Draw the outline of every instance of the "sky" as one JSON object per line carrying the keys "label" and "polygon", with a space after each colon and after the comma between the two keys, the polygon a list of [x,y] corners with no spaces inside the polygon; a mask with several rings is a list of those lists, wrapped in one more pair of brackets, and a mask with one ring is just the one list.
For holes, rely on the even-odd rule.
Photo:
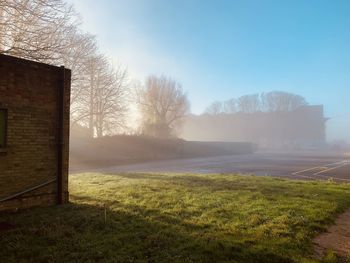
{"label": "sky", "polygon": [[83,19],[82,29],[96,35],[101,51],[113,60],[126,66],[131,79],[144,80],[148,74],[166,75],[180,82],[187,93],[191,103],[191,111],[196,114],[202,113],[208,105],[215,101],[222,101],[243,95],[278,90],[295,93],[303,96],[311,104],[323,104],[325,108],[325,116],[331,118],[327,124],[328,140],[345,139],[350,141],[350,0],[248,0],[124,0],[69,0]]}

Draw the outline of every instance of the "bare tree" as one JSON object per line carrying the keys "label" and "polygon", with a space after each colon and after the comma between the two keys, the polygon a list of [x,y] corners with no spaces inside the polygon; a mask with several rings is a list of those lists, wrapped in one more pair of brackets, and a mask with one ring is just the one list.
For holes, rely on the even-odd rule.
{"label": "bare tree", "polygon": [[252,113],[257,112],[261,110],[261,103],[258,94],[254,94],[252,95],[245,95],[240,97],[237,102],[238,110],[245,113]]}
{"label": "bare tree", "polygon": [[229,114],[236,113],[237,111],[237,100],[235,99],[231,99],[226,101],[225,100],[223,107],[223,112]]}
{"label": "bare tree", "polygon": [[308,104],[305,99],[302,96],[286,92],[278,91],[272,91],[274,92],[263,93],[261,96],[262,103],[264,110],[269,112],[286,111],[292,111],[300,107]]}
{"label": "bare tree", "polygon": [[278,91],[274,91],[272,92],[264,93],[260,94],[246,95],[242,96],[237,99],[231,99],[225,102],[219,102],[217,101],[211,104],[206,110],[207,113],[214,115],[216,115],[222,112],[225,113],[230,114],[238,112],[251,113],[260,112],[258,111],[268,112],[292,111],[300,107],[308,104],[302,96],[286,92]]}
{"label": "bare tree", "polygon": [[124,121],[127,110],[126,101],[128,92],[127,70],[120,66],[114,67],[109,63],[107,58],[102,55],[95,55],[88,58],[84,67],[85,80],[77,104],[74,121],[89,128],[91,137],[95,136],[100,137],[109,134],[117,133],[120,129],[124,127]]}
{"label": "bare tree", "polygon": [[98,138],[107,134],[113,134],[125,128],[125,117],[128,110],[127,105],[126,98],[128,94],[128,87],[127,74],[126,70],[120,66],[115,68],[110,65],[105,70],[100,77],[101,79],[95,93],[94,100],[94,106],[95,120],[94,124]]}
{"label": "bare tree", "polygon": [[79,22],[78,16],[70,5],[63,0],[0,0],[0,53],[6,54],[57,65],[64,65],[72,70],[71,99],[71,124],[79,124],[89,127],[92,135],[100,136],[114,132],[122,126],[126,109],[125,105],[126,83],[126,71],[120,67],[114,68],[104,56],[98,54],[97,44],[94,36],[83,32],[78,28]]}
{"label": "bare tree", "polygon": [[70,48],[62,54],[62,64],[71,69],[72,73],[71,80],[71,123],[75,124],[81,121],[84,117],[86,113],[83,110],[86,100],[84,96],[88,87],[88,83],[90,79],[89,70],[90,63],[91,58],[97,54],[97,46],[96,41],[94,36],[88,34],[84,34],[79,32],[73,32],[67,36],[66,41],[69,41],[71,48]]}
{"label": "bare tree", "polygon": [[211,104],[211,105],[206,108],[205,113],[212,115],[217,115],[223,112],[224,108],[224,106],[222,102],[216,101]]}
{"label": "bare tree", "polygon": [[141,87],[137,92],[137,101],[141,115],[142,121],[142,132],[145,134],[165,138],[175,135],[178,128],[179,129],[183,120],[189,109],[189,102],[187,96],[183,91],[181,85],[176,81],[164,76],[159,77],[153,76],[149,76],[146,80],[145,87]]}
{"label": "bare tree", "polygon": [[0,0],[0,53],[12,55],[39,61],[53,63],[61,57],[60,55],[63,51],[68,49],[67,42],[63,39],[70,32],[75,29],[77,24],[76,15],[72,7],[61,0]]}

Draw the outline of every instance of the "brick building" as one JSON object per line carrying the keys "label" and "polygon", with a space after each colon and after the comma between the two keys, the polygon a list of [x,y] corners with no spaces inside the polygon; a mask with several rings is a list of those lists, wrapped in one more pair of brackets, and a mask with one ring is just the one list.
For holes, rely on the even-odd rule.
{"label": "brick building", "polygon": [[4,55],[0,55],[0,210],[14,209],[45,205],[60,204],[68,201],[68,174],[69,130],[70,81],[71,71],[62,67],[57,67]]}

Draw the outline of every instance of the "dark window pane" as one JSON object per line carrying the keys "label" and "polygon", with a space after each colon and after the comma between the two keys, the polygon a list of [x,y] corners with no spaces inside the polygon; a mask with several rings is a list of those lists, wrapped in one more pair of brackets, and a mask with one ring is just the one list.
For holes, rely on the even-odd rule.
{"label": "dark window pane", "polygon": [[6,137],[6,111],[0,109],[0,148],[3,147],[5,147]]}

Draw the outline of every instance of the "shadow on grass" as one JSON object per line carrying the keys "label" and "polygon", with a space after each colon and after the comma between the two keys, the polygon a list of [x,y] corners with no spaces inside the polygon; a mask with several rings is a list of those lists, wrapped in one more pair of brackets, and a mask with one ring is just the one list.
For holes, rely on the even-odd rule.
{"label": "shadow on grass", "polygon": [[[182,175],[170,175],[172,176],[159,174],[135,173],[124,173],[116,174],[110,173],[107,175],[113,176],[117,176],[121,178],[131,179],[138,180],[154,180],[163,182],[179,184],[183,185],[187,187],[208,187],[214,190],[233,190],[245,188],[256,188],[255,186],[250,184],[245,180],[238,180],[240,179],[230,181],[224,178],[216,178],[214,179],[209,177],[205,177],[188,174]],[[231,176],[235,175],[227,175],[227,177]]]}
{"label": "shadow on grass", "polygon": [[[287,178],[273,177],[263,177],[251,175],[240,176],[234,175],[223,175],[218,178],[213,178],[209,176],[184,175],[170,175],[139,173],[125,173],[117,174],[109,173],[108,175],[127,179],[140,180],[152,180],[179,185],[189,188],[204,187],[212,191],[231,191],[240,190],[251,191],[255,193],[260,193],[268,199],[274,199],[278,195],[293,197],[305,197],[308,195],[318,196],[318,198],[331,195],[335,198],[339,198],[343,194],[333,190],[335,183],[322,181],[310,181],[292,180]],[[303,191],[300,191],[300,187],[303,187]]]}
{"label": "shadow on grass", "polygon": [[[190,224],[155,210],[144,210],[140,207],[118,206],[118,208],[111,207],[106,209],[98,203],[94,204],[79,204],[77,198],[75,203],[56,207],[34,209],[14,214],[0,215],[0,221],[12,221],[17,227],[8,231],[0,236],[0,261],[5,258],[7,262],[126,262],[263,262],[294,262],[286,256],[261,248],[248,240],[244,241],[240,240],[235,241],[233,236],[228,242],[227,237],[208,231],[203,227]],[[93,202],[99,201],[89,197],[80,197],[80,201]]]}

